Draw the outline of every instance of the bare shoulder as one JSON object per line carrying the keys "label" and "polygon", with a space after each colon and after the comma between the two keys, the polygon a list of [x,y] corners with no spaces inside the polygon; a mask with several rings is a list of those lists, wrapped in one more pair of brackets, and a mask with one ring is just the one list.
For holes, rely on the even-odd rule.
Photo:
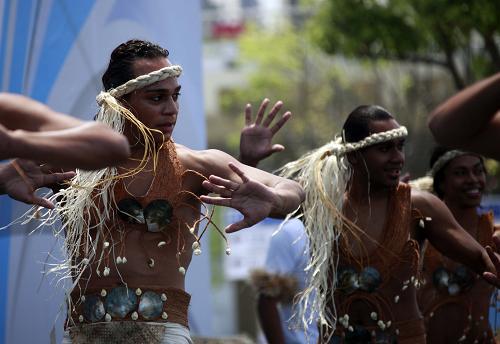
{"label": "bare shoulder", "polygon": [[180,144],[176,144],[176,148],[178,156],[184,168],[194,170],[206,176],[218,173],[220,169],[227,169],[227,164],[230,162],[237,163],[237,160],[232,157],[228,154],[222,151],[216,149],[196,150],[192,149]]}
{"label": "bare shoulder", "polygon": [[438,197],[431,193],[413,188],[411,190],[411,198],[412,206],[418,209],[424,215],[430,216],[442,207],[443,203]]}

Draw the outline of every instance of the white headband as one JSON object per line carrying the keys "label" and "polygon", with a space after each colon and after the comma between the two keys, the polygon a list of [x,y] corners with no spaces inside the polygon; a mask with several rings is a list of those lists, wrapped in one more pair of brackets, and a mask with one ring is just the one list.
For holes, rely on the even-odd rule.
{"label": "white headband", "polygon": [[347,142],[347,143],[342,142],[342,138],[338,138],[337,141],[338,145],[337,145],[332,149],[324,153],[323,158],[330,155],[336,155],[338,156],[376,144],[389,141],[400,138],[406,137],[408,134],[407,128],[403,126],[393,129],[388,131],[375,133],[357,142],[351,143]]}
{"label": "white headband", "polygon": [[473,154],[464,151],[458,150],[451,150],[442,155],[439,159],[436,160],[428,174],[433,177],[449,162],[459,156],[470,154]]}
{"label": "white headband", "polygon": [[98,104],[101,105],[104,103],[105,99],[109,97],[118,98],[133,91],[155,83],[162,80],[166,79],[170,77],[177,77],[181,75],[182,71],[181,66],[177,65],[172,65],[152,72],[144,75],[138,76],[137,78],[130,80],[123,84],[119,86],[108,91],[102,91],[96,98]]}

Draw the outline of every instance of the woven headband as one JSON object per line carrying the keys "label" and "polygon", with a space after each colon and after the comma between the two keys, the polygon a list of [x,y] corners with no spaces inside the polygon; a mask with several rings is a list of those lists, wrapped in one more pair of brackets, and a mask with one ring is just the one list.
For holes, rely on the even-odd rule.
{"label": "woven headband", "polygon": [[458,150],[451,150],[442,155],[439,159],[436,160],[428,174],[433,177],[449,162],[459,156],[470,154],[472,154],[464,151]]}
{"label": "woven headband", "polygon": [[155,83],[162,80],[166,79],[170,77],[177,77],[181,75],[182,71],[181,66],[177,65],[173,65],[171,66],[165,67],[147,74],[141,75],[134,79],[130,80],[123,84],[119,86],[108,91],[102,91],[96,98],[98,104],[102,105],[106,98],[111,97],[118,98],[133,91]]}
{"label": "woven headband", "polygon": [[388,131],[375,133],[357,142],[351,143],[343,143],[341,138],[338,139],[338,146],[324,153],[322,159],[333,154],[338,156],[376,144],[389,141],[400,138],[405,138],[408,134],[406,127],[402,126],[401,127],[394,129]]}

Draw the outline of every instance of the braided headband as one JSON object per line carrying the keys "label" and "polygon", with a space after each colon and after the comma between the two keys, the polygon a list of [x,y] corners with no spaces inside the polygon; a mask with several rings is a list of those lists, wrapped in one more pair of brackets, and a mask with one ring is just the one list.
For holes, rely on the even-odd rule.
{"label": "braided headband", "polygon": [[96,98],[98,104],[102,105],[108,97],[118,98],[133,91],[155,83],[162,80],[166,79],[170,77],[177,77],[181,75],[182,71],[181,66],[177,65],[172,65],[137,77],[137,78],[130,80],[123,84],[106,92],[107,91],[102,91]]}
{"label": "braided headband", "polygon": [[338,156],[376,144],[389,141],[400,138],[406,137],[408,134],[406,127],[402,126],[401,127],[387,131],[373,134],[357,142],[351,143],[343,143],[342,138],[338,138],[337,141],[338,145],[332,149],[324,153],[321,159],[331,155],[336,155]]}
{"label": "braided headband", "polygon": [[428,174],[429,175],[433,177],[449,162],[459,156],[465,155],[472,154],[472,153],[459,150],[451,150],[442,155],[439,159],[436,160]]}

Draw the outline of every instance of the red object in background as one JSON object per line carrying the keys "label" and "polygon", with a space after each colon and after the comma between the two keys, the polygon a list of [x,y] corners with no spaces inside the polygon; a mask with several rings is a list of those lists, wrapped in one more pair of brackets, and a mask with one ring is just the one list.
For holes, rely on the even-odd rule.
{"label": "red object in background", "polygon": [[217,23],[217,22],[212,24],[212,37],[215,38],[235,38],[241,34],[244,31],[245,27],[244,28],[244,23],[240,22],[241,23]]}

